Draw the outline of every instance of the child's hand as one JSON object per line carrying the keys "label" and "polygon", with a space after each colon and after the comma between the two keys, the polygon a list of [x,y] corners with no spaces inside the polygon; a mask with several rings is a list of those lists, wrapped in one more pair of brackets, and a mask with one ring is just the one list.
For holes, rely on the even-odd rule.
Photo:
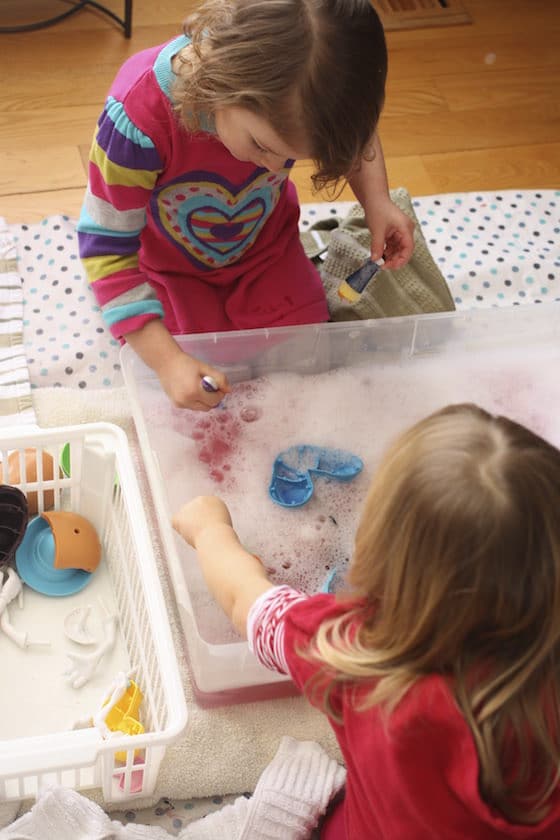
{"label": "child's hand", "polygon": [[210,592],[232,622],[240,635],[246,635],[247,619],[252,604],[262,593],[273,586],[260,560],[243,547],[233,527],[228,508],[221,499],[215,496],[199,496],[181,507],[172,519],[173,528],[197,551],[197,559]]}
{"label": "child's hand", "polygon": [[[140,329],[127,334],[126,340],[143,361],[156,373],[165,392],[176,407],[202,411],[208,411],[218,405],[230,388],[225,375],[220,371],[185,353],[159,318],[148,321]],[[205,376],[213,379],[219,390],[205,390],[202,380]]]}
{"label": "child's hand", "polygon": [[172,519],[172,524],[175,530],[195,549],[199,535],[204,531],[217,525],[223,524],[231,526],[232,522],[228,508],[222,500],[215,496],[199,496],[184,504]]}
{"label": "child's hand", "polygon": [[414,250],[414,222],[392,202],[389,191],[383,151],[376,131],[368,156],[363,158],[358,166],[347,178],[365,212],[367,224],[371,234],[371,258],[375,262],[383,257],[386,269],[399,269],[408,262]]}
{"label": "child's hand", "polygon": [[412,255],[414,248],[414,222],[388,198],[385,200],[376,202],[375,207],[371,209],[367,216],[367,221],[372,237],[371,253],[373,261],[384,258],[384,268],[397,269],[405,265]]}
{"label": "child's hand", "polygon": [[[200,411],[208,411],[216,407],[230,390],[226,376],[220,371],[180,351],[173,355],[156,371],[162,386],[169,398],[176,407]],[[220,390],[214,391],[208,391],[203,387],[202,380],[203,376],[211,376]]]}

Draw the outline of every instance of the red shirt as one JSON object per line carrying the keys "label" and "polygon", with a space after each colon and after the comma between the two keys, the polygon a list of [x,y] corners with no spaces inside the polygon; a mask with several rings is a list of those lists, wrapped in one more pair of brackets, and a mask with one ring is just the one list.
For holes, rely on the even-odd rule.
{"label": "red shirt", "polygon": [[[455,701],[447,683],[442,677],[434,675],[421,679],[404,697],[388,718],[378,706],[363,712],[357,712],[340,688],[334,695],[344,721],[339,725],[331,721],[347,767],[346,795],[342,804],[345,834],[341,834],[341,812],[336,813],[321,835],[326,840],[345,837],[349,840],[496,840],[500,838],[538,838],[542,840],[560,840],[560,796],[554,795],[549,815],[537,826],[513,825],[483,802],[478,789],[479,763],[472,734]],[[347,609],[336,601],[335,596],[319,594],[294,601],[281,617],[279,628],[283,641],[283,659],[294,682],[305,695],[307,682],[318,671],[318,665],[302,658],[296,651],[305,649],[321,622]],[[254,640],[259,633],[259,615],[257,611],[249,626]],[[282,597],[284,587],[274,590]]]}

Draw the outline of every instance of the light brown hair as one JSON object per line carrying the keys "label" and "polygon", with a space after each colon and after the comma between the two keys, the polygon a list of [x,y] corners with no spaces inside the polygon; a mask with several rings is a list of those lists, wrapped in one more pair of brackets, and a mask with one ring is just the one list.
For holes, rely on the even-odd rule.
{"label": "light brown hair", "polygon": [[179,70],[173,92],[183,124],[192,131],[204,127],[217,109],[233,105],[244,107],[266,119],[280,137],[295,146],[303,140],[309,146],[316,168],[314,183],[318,188],[348,175],[360,164],[361,159],[373,155],[372,142],[383,103],[387,68],[387,53],[382,25],[369,0],[207,0],[185,23],[185,33],[191,38],[194,60],[187,60]]}
{"label": "light brown hair", "polygon": [[544,817],[550,795],[558,783],[560,758],[560,450],[507,417],[496,417],[471,404],[448,406],[416,424],[392,445],[374,477],[357,532],[349,579],[355,595],[363,597],[365,606],[354,601],[346,614],[325,623],[318,629],[310,655],[324,664],[321,700],[326,713],[337,716],[331,702],[332,689],[341,683],[349,687],[372,683],[364,707],[381,704],[388,716],[407,691],[426,674],[439,674],[446,678],[473,735],[480,763],[479,785],[482,797],[511,821],[532,824]]}

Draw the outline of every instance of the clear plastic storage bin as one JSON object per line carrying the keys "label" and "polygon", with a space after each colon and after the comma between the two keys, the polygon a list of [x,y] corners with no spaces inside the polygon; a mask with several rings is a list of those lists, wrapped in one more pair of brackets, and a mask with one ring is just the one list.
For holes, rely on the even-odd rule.
{"label": "clear plastic storage bin", "polygon": [[[166,610],[142,502],[124,432],[112,424],[96,423],[55,429],[27,429],[0,435],[0,450],[5,482],[17,486],[31,499],[35,493],[39,511],[67,509],[88,519],[97,531],[102,547],[101,563],[83,591],[63,597],[48,597],[23,586],[23,610],[14,601],[9,607],[10,621],[32,637],[49,641],[49,646],[19,648],[0,631],[0,657],[2,661],[2,718],[0,742],[0,800],[33,799],[44,786],[61,785],[80,790],[100,788],[107,803],[152,795],[166,746],[182,733],[187,721],[187,711]],[[91,625],[97,638],[103,638],[100,625],[104,615],[113,614],[118,618],[116,643],[100,662],[89,682],[76,690],[64,675],[70,664],[66,654],[85,652],[85,648],[70,641],[64,633],[64,618],[73,610],[87,606],[94,611]],[[138,714],[145,733],[128,735],[115,732],[105,741],[96,727],[86,726],[107,695],[107,690],[118,672],[130,673],[144,695]],[[48,478],[41,465],[44,451],[64,467]],[[37,453],[38,472],[34,475],[25,465],[25,451],[29,448]],[[7,466],[9,457],[18,464],[20,480],[8,482]]]}
{"label": "clear plastic storage bin", "polygon": [[[224,369],[234,387],[219,409],[204,414],[176,409],[170,404],[153,372],[125,345],[121,359],[187,642],[188,659],[199,701],[205,705],[250,700],[290,692],[292,683],[258,665],[245,643],[235,636],[206,590],[194,554],[171,529],[170,518],[181,503],[197,494],[217,493],[233,508],[234,522],[245,544],[268,565],[274,556],[274,579],[317,592],[329,569],[343,572],[352,551],[354,529],[367,487],[383,450],[397,433],[426,414],[450,402],[475,401],[494,412],[508,414],[560,445],[560,303],[454,313],[183,337],[177,339],[185,351]],[[339,447],[359,455],[365,463],[363,474],[354,482],[316,484],[317,498],[295,511],[283,511],[267,496],[270,474],[277,452],[299,444]],[[278,542],[282,542],[290,556],[282,555]]]}

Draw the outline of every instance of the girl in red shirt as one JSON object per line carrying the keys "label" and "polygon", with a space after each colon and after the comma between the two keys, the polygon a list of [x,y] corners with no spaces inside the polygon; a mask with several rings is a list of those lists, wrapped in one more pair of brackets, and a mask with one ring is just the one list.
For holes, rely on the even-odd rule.
{"label": "girl in red shirt", "polygon": [[372,482],[359,525],[345,593],[308,595],[270,582],[260,561],[242,547],[225,506],[217,497],[200,497],[184,505],[174,518],[174,527],[196,549],[208,587],[263,664],[289,674],[311,702],[325,712],[336,734],[348,770],[345,797],[322,825],[320,838],[356,840],[493,840],[500,838],[555,840],[560,836],[560,450],[509,418],[497,417],[472,404],[448,406],[426,418],[400,436],[386,454]]}

